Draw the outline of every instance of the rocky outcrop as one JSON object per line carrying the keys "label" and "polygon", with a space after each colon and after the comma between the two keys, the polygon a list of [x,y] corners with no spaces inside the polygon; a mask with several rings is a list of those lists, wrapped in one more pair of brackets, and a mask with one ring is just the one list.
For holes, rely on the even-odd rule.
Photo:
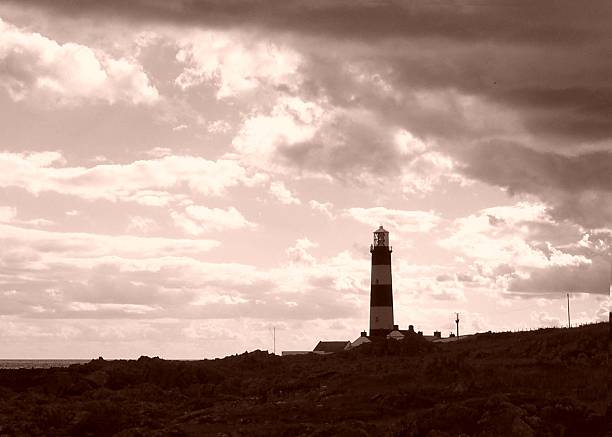
{"label": "rocky outcrop", "polygon": [[427,436],[604,436],[611,419],[606,414],[607,384],[607,323],[573,328],[517,333],[485,334],[453,343],[431,344],[415,336],[399,341],[384,340],[332,355],[309,355],[281,357],[260,351],[213,360],[191,361],[172,361],[146,357],[135,360],[97,360],[67,368],[0,370],[0,436],[197,436],[202,435],[295,436],[366,435]]}

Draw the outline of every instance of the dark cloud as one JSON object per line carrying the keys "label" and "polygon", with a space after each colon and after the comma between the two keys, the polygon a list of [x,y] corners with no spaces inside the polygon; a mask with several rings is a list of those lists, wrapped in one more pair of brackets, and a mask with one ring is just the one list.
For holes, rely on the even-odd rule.
{"label": "dark cloud", "polygon": [[574,244],[582,238],[583,234],[583,229],[579,226],[569,221],[568,220],[557,222],[552,221],[548,222],[540,222],[530,221],[517,223],[517,226],[521,226],[528,231],[527,237],[528,241],[536,243],[538,250],[544,252],[547,250],[542,246],[546,246],[545,242],[555,247],[559,247],[568,246]]}
{"label": "dark cloud", "polygon": [[558,154],[538,152],[518,144],[501,142],[490,142],[480,144],[473,148],[467,157],[466,172],[473,175],[517,191],[532,191],[534,186],[552,186],[565,192],[576,193],[588,190],[605,191],[612,191],[612,178],[608,177],[612,172],[612,152],[598,152],[581,154],[576,156],[566,156]]}
{"label": "dark cloud", "polygon": [[[575,136],[580,131],[598,139],[610,132],[610,123],[605,115],[612,104],[610,88],[601,92],[608,82],[612,61],[607,55],[612,33],[608,24],[612,13],[612,4],[605,1],[591,1],[586,5],[567,0],[540,1],[474,0],[467,2],[425,1],[395,2],[343,1],[307,2],[279,0],[265,1],[194,1],[161,2],[156,0],[129,2],[114,0],[103,2],[91,0],[80,1],[60,0],[52,2],[37,0],[16,1],[21,8],[28,5],[54,11],[59,14],[95,20],[100,18],[146,22],[151,20],[210,28],[238,28],[257,31],[272,41],[287,36],[305,52],[313,52],[316,67],[322,71],[330,61],[337,75],[339,56],[345,63],[356,50],[362,62],[369,60],[374,64],[390,71],[395,85],[410,88],[448,88],[486,97],[503,104],[540,111],[527,126],[538,132],[553,131],[563,128]],[[328,91],[346,88],[346,81],[336,85],[329,83]],[[320,77],[323,87],[326,80],[334,82],[334,76]],[[350,51],[341,45],[347,42],[355,43]],[[546,111],[554,111],[558,116],[552,117]],[[595,116],[580,120],[590,114]]]}
{"label": "dark cloud", "polygon": [[454,277],[448,274],[441,274],[436,277],[436,281],[441,282],[446,282],[453,281]]}
{"label": "dark cloud", "polygon": [[[309,60],[302,69],[306,80],[301,91],[313,96],[327,96],[334,105],[346,108],[366,108],[390,127],[404,127],[417,136],[437,140],[449,155],[463,163],[469,176],[516,192],[534,194],[553,205],[557,218],[574,220],[586,226],[604,226],[612,217],[612,207],[600,207],[610,189],[612,121],[612,89],[609,84],[612,59],[608,55],[612,32],[602,21],[603,17],[612,17],[610,6],[595,2],[585,10],[576,10],[575,5],[565,2],[542,3],[537,6],[520,2],[490,2],[485,9],[480,2],[466,9],[424,8],[417,2],[408,7],[413,15],[436,13],[440,22],[433,24],[424,19],[419,25],[394,30],[393,21],[373,13],[364,28],[382,23],[391,25],[380,35],[393,35],[392,41],[367,37],[367,29],[362,32],[338,24],[353,41],[368,41],[364,44],[349,44],[341,39],[329,39],[324,47],[309,40],[295,43]],[[348,124],[339,128],[349,140],[341,147],[329,147],[334,138],[324,136],[281,152],[291,162],[305,168],[322,168],[342,177],[363,173],[376,174],[380,167],[391,164],[386,174],[398,173],[400,160],[388,146],[389,138],[365,127],[357,128]],[[370,79],[360,83],[346,71],[348,65],[356,67],[359,73],[385,81],[394,92],[385,95]],[[305,34],[317,24],[295,25],[291,32]],[[466,26],[466,15],[476,21],[464,35],[452,28]],[[518,142],[482,142],[483,138],[514,137]],[[320,39],[339,35],[319,29]],[[454,23],[446,22],[446,16],[460,15]],[[474,30],[481,38],[466,38]],[[512,31],[504,25],[514,20]],[[473,98],[477,104],[465,103]],[[337,11],[338,4],[329,10]],[[427,101],[433,95],[435,102]]]}
{"label": "dark cloud", "polygon": [[[438,90],[478,98],[482,103],[491,105],[490,110],[505,109],[512,112],[520,124],[510,135],[517,135],[523,130],[533,135],[534,147],[575,149],[578,142],[601,142],[609,139],[612,132],[612,122],[608,115],[612,106],[612,93],[609,83],[609,73],[612,69],[612,60],[608,55],[610,43],[594,40],[582,45],[567,45],[551,48],[536,39],[530,45],[516,44],[501,44],[478,42],[469,44],[459,41],[442,41],[430,38],[420,41],[407,41],[386,47],[378,47],[377,56],[382,64],[391,68],[390,79],[396,89],[406,92],[413,90]],[[460,130],[446,139],[456,144],[458,133],[470,136],[489,136],[497,130],[504,130],[504,124],[475,130],[474,123],[465,123],[467,113],[448,118],[447,122],[463,121]],[[430,134],[445,133],[439,130],[444,124],[438,122],[438,126],[430,126]],[[474,112],[473,116],[484,119],[492,114]],[[468,107],[461,111],[473,111],[478,108]]]}
{"label": "dark cloud", "polygon": [[312,169],[330,174],[340,179],[358,178],[361,174],[394,176],[399,175],[403,159],[394,143],[389,127],[380,125],[384,122],[373,115],[370,119],[366,119],[362,116],[354,119],[349,115],[340,117],[328,126],[324,126],[314,138],[307,142],[279,148],[279,154],[285,161],[302,168]]}
{"label": "dark cloud", "polygon": [[101,2],[94,0],[56,0],[52,2],[44,0],[18,0],[19,6],[32,5],[76,16],[103,14],[109,17],[129,17],[133,20],[154,20],[201,25],[238,26],[250,25],[281,30],[364,39],[376,39],[388,37],[423,36],[435,35],[452,39],[481,40],[491,39],[528,41],[534,39],[556,44],[569,41],[576,42],[599,36],[602,26],[606,25],[605,14],[612,11],[610,2],[596,1],[581,4],[568,0],[558,0],[535,2],[527,0],[473,0],[465,2],[441,1],[379,2],[346,0],[305,2],[294,0],[188,0],[169,2],[146,0],[127,2],[116,0]]}
{"label": "dark cloud", "polygon": [[545,269],[537,269],[532,271],[528,279],[515,279],[510,282],[508,290],[513,292],[534,293],[550,293],[569,292],[586,293],[609,294],[610,286],[610,259],[603,257],[594,257],[589,264],[585,264],[578,266],[565,266],[553,267]]}
{"label": "dark cloud", "polygon": [[[563,86],[553,88],[545,86],[513,89],[500,92],[492,95],[496,100],[515,107],[520,110],[525,110],[530,112],[526,118],[526,128],[532,132],[562,139],[598,141],[608,139],[612,136],[612,119],[606,115],[612,113],[612,87],[607,86],[603,83],[593,83],[593,77],[590,81],[580,82],[568,82]],[[590,69],[604,69],[608,73],[612,67],[608,61]]]}
{"label": "dark cloud", "polygon": [[606,227],[612,220],[612,206],[609,201],[612,189],[612,152],[604,151],[587,153],[571,156],[537,151],[519,144],[499,141],[492,141],[478,144],[470,149],[463,157],[463,169],[469,176],[507,189],[512,193],[526,193],[535,195],[552,206],[552,215],[562,219],[570,219],[588,227]]}
{"label": "dark cloud", "polygon": [[[469,176],[520,192],[553,195],[558,213],[567,216],[589,215],[599,200],[600,185],[608,185],[609,141],[612,135],[612,87],[608,84],[612,65],[609,49],[612,39],[612,2],[594,0],[584,4],[568,0],[533,1],[501,0],[380,2],[360,1],[197,1],[163,2],[155,0],[117,1],[21,0],[18,7],[32,6],[66,16],[146,23],[153,21],[204,28],[241,29],[255,32],[272,43],[280,39],[295,47],[307,59],[301,69],[304,79],[298,95],[328,99],[334,105],[352,110],[364,108],[390,127],[402,126],[419,137],[437,139],[453,157],[464,161]],[[390,174],[400,171],[388,137],[375,129],[346,122],[335,130],[348,137],[344,142],[333,132],[324,132],[312,141],[280,152],[290,162],[307,169],[330,169],[344,178],[364,172],[374,174],[391,163]],[[504,137],[531,133],[529,148],[516,144],[477,145],[471,154],[463,155],[464,146],[495,136],[504,130],[508,114],[517,121],[519,132],[506,131]],[[385,94],[369,80],[358,82],[349,67],[357,67],[360,73],[384,80],[392,91]],[[458,104],[452,96],[478,99],[485,113],[470,113],[475,108]],[[477,126],[479,117],[485,118],[498,108],[509,112],[485,126]],[[439,93],[442,97],[434,104],[421,101],[417,93]],[[600,224],[607,214],[592,220],[581,216],[580,221]],[[600,154],[583,154],[586,146],[605,151]],[[557,193],[547,193],[548,186],[557,187]],[[576,155],[570,159],[552,151]]]}

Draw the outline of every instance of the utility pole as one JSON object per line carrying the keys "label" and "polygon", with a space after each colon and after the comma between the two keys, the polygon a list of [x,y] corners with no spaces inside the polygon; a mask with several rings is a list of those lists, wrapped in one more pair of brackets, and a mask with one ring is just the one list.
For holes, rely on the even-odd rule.
{"label": "utility pole", "polygon": [[274,355],[276,354],[275,351],[275,327],[273,327],[273,351]]}
{"label": "utility pole", "polygon": [[567,305],[568,323],[568,328],[571,328],[570,309],[570,295],[571,294],[567,293]]}
{"label": "utility pole", "polygon": [[457,337],[459,337],[459,313],[456,313],[456,320],[455,320],[457,328],[456,327],[457,331]]}

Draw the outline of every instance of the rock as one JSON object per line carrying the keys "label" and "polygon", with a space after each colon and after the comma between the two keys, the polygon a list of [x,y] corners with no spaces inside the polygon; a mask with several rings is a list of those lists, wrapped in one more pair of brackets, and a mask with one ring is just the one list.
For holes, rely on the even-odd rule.
{"label": "rock", "polygon": [[153,432],[150,429],[141,427],[135,427],[120,431],[112,436],[115,437],[150,437],[161,434]]}
{"label": "rock", "polygon": [[531,416],[527,416],[522,419],[528,424],[528,425],[534,429],[538,429],[542,424],[542,419],[537,416],[533,415]]}
{"label": "rock", "polygon": [[97,387],[103,387],[107,384],[109,380],[109,376],[107,372],[105,371],[100,370],[90,373],[83,378],[92,383]]}
{"label": "rock", "polygon": [[526,411],[508,401],[508,397],[503,395],[499,396],[497,395],[489,398],[485,404],[486,411],[482,418],[478,423],[482,431],[480,435],[485,436],[494,435],[500,437],[507,437],[522,436],[519,431],[532,432],[528,435],[533,435],[533,430],[526,424],[522,421],[522,417],[526,415]]}
{"label": "rock", "polygon": [[522,407],[528,414],[535,415],[537,412],[537,407],[533,404],[528,403],[530,404],[525,404],[521,405],[521,409]]}
{"label": "rock", "polygon": [[51,395],[58,396],[62,396],[66,394],[73,383],[73,379],[72,375],[65,371],[59,372],[54,372],[49,375],[46,379],[44,383],[44,389],[46,393]]}
{"label": "rock", "polygon": [[515,417],[512,423],[512,429],[511,427],[512,436],[521,437],[532,437],[536,435],[533,429],[519,417]]}
{"label": "rock", "polygon": [[448,433],[443,431],[437,430],[430,430],[426,435],[426,437],[451,437],[451,434]]}

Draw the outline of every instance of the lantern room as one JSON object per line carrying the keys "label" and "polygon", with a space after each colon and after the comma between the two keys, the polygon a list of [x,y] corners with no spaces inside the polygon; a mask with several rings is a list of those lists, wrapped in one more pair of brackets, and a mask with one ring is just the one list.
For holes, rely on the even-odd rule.
{"label": "lantern room", "polygon": [[373,245],[374,247],[381,246],[388,247],[389,245],[389,232],[385,230],[381,225],[374,233],[374,240]]}

